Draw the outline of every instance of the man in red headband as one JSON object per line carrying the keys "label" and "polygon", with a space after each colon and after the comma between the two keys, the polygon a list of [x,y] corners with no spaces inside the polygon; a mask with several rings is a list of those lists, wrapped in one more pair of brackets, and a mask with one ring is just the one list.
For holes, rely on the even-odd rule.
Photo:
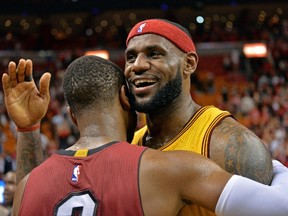
{"label": "man in red headband", "polygon": [[[176,23],[161,19],[151,19],[142,21],[135,25],[130,32],[126,41],[127,48],[125,53],[126,59],[125,74],[133,94],[132,103],[137,111],[146,113],[147,125],[135,133],[133,143],[141,146],[145,146],[163,151],[180,150],[194,151],[211,159],[226,170],[255,180],[265,184],[270,184],[272,175],[271,157],[262,141],[251,131],[236,121],[230,113],[219,109],[213,106],[201,106],[194,101],[190,93],[190,76],[196,71],[198,60],[194,44],[188,30]],[[196,205],[187,203],[188,207],[181,213],[185,215],[213,215],[215,214]]]}
{"label": "man in red headband", "polygon": [[[132,105],[140,112],[146,113],[147,125],[135,135],[134,143],[145,146],[165,151],[176,150],[187,150],[197,152],[213,160],[229,172],[236,173],[267,184],[271,183],[272,173],[272,162],[269,154],[260,139],[250,131],[235,120],[229,112],[220,110],[212,106],[201,107],[192,100],[190,93],[190,76],[196,70],[198,59],[193,42],[187,30],[177,24],[165,20],[153,19],[138,23],[131,31],[127,39],[126,62],[125,74],[130,85],[133,94]],[[31,163],[37,154],[31,150],[26,149],[30,154],[32,161],[20,156],[25,151],[18,151],[19,169],[23,174],[18,175],[20,179],[32,169],[24,169],[25,163],[32,168]],[[28,141],[31,135],[33,143],[40,143],[39,131],[34,131],[38,128],[31,127],[20,133],[21,139],[17,142]],[[190,205],[194,214],[201,215],[212,213],[195,205]],[[186,208],[182,213],[189,216],[191,208]],[[22,148],[18,142],[17,147]]]}

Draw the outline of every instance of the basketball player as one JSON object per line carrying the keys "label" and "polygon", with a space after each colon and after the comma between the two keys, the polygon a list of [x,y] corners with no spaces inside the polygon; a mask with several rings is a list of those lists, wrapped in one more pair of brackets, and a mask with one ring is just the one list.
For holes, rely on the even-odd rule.
{"label": "basketball player", "polygon": [[[262,183],[269,185],[272,178],[272,167],[270,155],[262,141],[251,131],[236,121],[228,111],[223,111],[212,105],[208,106],[202,106],[196,103],[191,96],[191,76],[196,70],[199,59],[192,39],[187,29],[177,23],[161,19],[149,19],[137,23],[131,30],[127,38],[125,74],[131,88],[132,98],[131,102],[137,111],[146,113],[147,126],[136,132],[132,143],[163,151],[180,150],[186,150],[196,152],[211,159],[228,172],[244,176]],[[191,215],[197,215],[210,216],[215,214],[192,203],[188,208],[183,210],[182,214],[186,216]]]}

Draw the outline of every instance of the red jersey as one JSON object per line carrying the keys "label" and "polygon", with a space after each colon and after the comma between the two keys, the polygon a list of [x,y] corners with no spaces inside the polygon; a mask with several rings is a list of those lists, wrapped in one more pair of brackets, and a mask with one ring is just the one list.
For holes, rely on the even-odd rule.
{"label": "red jersey", "polygon": [[32,171],[27,181],[25,190],[23,196],[19,215],[25,216],[30,215],[39,215],[43,216],[60,215],[110,216],[144,215],[141,203],[139,185],[139,168],[142,154],[146,148],[139,147],[125,142],[113,142],[102,147],[94,149],[88,151],[87,157],[75,157],[75,151],[60,151],[50,157],[43,163]]}

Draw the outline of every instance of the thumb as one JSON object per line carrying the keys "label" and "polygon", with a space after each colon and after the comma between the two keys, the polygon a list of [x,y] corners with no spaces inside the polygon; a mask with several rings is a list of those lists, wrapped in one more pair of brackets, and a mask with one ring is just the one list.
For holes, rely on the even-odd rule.
{"label": "thumb", "polygon": [[51,75],[49,72],[47,72],[43,74],[40,79],[39,86],[39,91],[41,95],[44,99],[50,100],[50,93],[49,89],[50,85]]}

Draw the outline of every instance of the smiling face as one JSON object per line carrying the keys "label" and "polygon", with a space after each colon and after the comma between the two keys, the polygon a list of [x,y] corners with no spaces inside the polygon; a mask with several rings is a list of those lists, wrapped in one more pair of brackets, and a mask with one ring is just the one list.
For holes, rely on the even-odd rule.
{"label": "smiling face", "polygon": [[183,56],[186,55],[169,41],[163,37],[153,34],[145,34],[134,37],[129,41],[125,54],[126,58],[125,75],[130,85],[133,96],[131,101],[137,111],[148,113],[154,112],[166,106],[176,99],[181,94],[182,88],[182,72]]}

